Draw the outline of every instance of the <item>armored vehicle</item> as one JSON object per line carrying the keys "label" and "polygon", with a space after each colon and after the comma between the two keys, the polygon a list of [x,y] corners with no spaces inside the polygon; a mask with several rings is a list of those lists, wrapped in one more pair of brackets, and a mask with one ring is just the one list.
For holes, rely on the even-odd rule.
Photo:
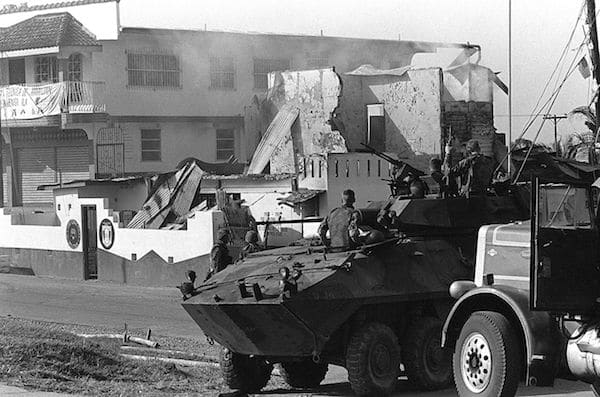
{"label": "armored vehicle", "polygon": [[[222,345],[221,368],[226,382],[231,388],[246,391],[257,391],[266,385],[276,363],[287,383],[296,388],[316,387],[324,378],[329,363],[347,368],[351,387],[358,396],[387,395],[392,392],[402,369],[409,380],[422,389],[436,389],[448,386],[452,380],[451,357],[440,345],[442,324],[454,302],[448,288],[454,281],[474,278],[475,243],[479,227],[486,224],[528,219],[528,195],[515,191],[505,195],[484,195],[476,197],[439,199],[435,198],[414,199],[398,197],[360,210],[362,225],[378,232],[382,238],[365,242],[346,250],[329,250],[324,247],[287,247],[255,253],[228,267],[197,287],[187,284],[183,306],[208,337]],[[386,226],[380,219],[382,209],[393,218]]]}

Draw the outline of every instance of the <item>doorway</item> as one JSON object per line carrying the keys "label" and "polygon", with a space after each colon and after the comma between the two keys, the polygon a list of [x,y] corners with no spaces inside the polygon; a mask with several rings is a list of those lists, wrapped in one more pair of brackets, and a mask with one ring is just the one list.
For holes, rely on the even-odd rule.
{"label": "doorway", "polygon": [[369,104],[367,107],[367,140],[368,145],[377,150],[382,152],[385,151],[386,139],[384,104]]}
{"label": "doorway", "polygon": [[97,279],[98,275],[97,268],[97,230],[96,207],[95,205],[82,205],[82,234],[84,269],[84,279]]}
{"label": "doorway", "polygon": [[9,85],[23,84],[26,82],[25,69],[25,61],[23,57],[18,59],[9,59],[8,63],[9,79]]}

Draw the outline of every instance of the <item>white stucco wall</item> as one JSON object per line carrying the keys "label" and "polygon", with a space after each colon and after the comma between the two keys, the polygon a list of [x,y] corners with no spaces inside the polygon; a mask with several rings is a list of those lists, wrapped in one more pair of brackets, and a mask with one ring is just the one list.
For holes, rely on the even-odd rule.
{"label": "white stucco wall", "polygon": [[[221,211],[209,211],[205,212],[196,212],[192,218],[188,220],[187,230],[157,230],[120,228],[114,221],[115,238],[113,246],[107,251],[124,258],[131,259],[133,253],[139,259],[153,250],[166,261],[178,262],[208,254],[213,244],[216,230],[224,225],[223,217]],[[0,247],[7,248],[40,249],[62,251],[82,251],[82,244],[73,250],[68,244],[66,238],[66,226],[69,220],[74,219],[83,227],[81,223],[81,205],[96,205],[97,221],[98,228],[103,218],[113,221],[112,210],[107,208],[108,199],[98,198],[79,198],[76,190],[71,190],[56,197],[56,205],[60,204],[61,209],[57,214],[60,220],[60,226],[45,226],[11,225],[11,215],[0,214]],[[98,250],[105,250],[100,243],[98,232]]]}

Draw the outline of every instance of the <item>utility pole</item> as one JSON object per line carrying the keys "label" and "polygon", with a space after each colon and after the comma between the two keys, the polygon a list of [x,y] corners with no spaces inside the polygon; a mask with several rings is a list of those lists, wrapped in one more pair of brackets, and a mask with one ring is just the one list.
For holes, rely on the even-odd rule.
{"label": "utility pole", "polygon": [[[595,13],[596,11],[595,0],[587,0],[586,2],[587,8],[587,23],[589,27],[589,34],[592,46],[590,52],[590,56],[592,63],[593,76],[596,82],[597,90],[600,86],[600,73],[599,69],[600,65],[600,56],[598,44],[598,38],[596,17]],[[596,95],[595,111],[596,119],[600,116],[600,101]]]}
{"label": "utility pole", "polygon": [[567,115],[546,114],[542,116],[544,120],[551,120],[553,121],[554,129],[554,144],[555,144],[554,148],[557,153],[558,151],[557,128],[557,125],[560,120],[568,118],[567,117]]}
{"label": "utility pole", "polygon": [[508,75],[509,79],[508,84],[508,124],[508,134],[507,145],[508,149],[507,164],[507,168],[508,176],[511,177],[511,171],[512,166],[511,162],[512,154],[511,156],[512,148],[512,0],[509,0],[508,5]]}
{"label": "utility pole", "polygon": [[[596,90],[600,90],[600,56],[598,44],[598,37],[596,15],[596,9],[595,0],[586,0],[587,16],[587,22],[589,29],[589,34],[592,47],[590,50],[590,56],[592,63],[593,76],[596,83]],[[599,125],[598,121],[600,117],[600,100],[596,94],[595,97],[595,122],[596,128],[594,140],[594,148],[598,139]],[[595,151],[592,152],[591,160],[592,164],[597,164],[598,162],[596,158]]]}

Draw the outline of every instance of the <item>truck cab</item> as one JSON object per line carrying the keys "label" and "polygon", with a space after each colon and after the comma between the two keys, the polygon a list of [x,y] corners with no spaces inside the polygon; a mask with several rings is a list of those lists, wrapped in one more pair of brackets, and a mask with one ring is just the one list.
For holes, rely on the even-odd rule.
{"label": "truck cab", "polygon": [[[599,363],[600,341],[596,327],[589,327],[599,318],[597,309],[600,292],[600,236],[598,230],[597,200],[591,186],[571,181],[547,181],[535,178],[532,183],[531,219],[527,221],[483,226],[478,233],[474,280],[455,281],[450,288],[451,295],[457,299],[444,324],[442,338],[443,347],[453,350],[453,371],[458,394],[462,396],[494,396],[515,394],[519,381],[524,380],[527,385],[551,386],[556,378],[578,378],[593,383],[597,378],[596,369],[587,367],[585,360]],[[582,328],[596,332],[585,341],[591,348],[584,351],[574,341],[583,336]],[[583,376],[591,371],[591,376]]]}

